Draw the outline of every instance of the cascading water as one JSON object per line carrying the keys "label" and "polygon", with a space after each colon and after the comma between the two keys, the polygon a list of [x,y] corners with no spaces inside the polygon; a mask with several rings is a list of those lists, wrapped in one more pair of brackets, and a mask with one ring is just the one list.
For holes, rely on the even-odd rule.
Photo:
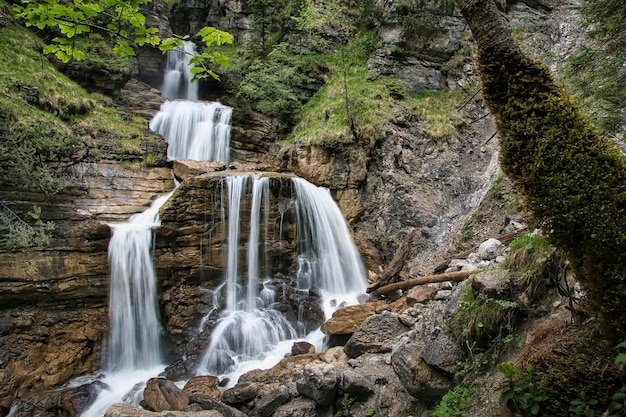
{"label": "cascading water", "polygon": [[[250,175],[226,177],[228,196],[228,210],[227,261],[224,279],[226,307],[211,334],[211,341],[197,369],[197,374],[215,374],[229,377],[234,383],[240,374],[250,369],[272,366],[286,354],[296,338],[303,338],[322,348],[322,336],[319,330],[307,335],[302,332],[304,327],[291,322],[284,314],[272,308],[275,301],[270,293],[265,296],[258,289],[264,287],[259,269],[259,254],[264,252],[260,234],[262,224],[261,201],[267,207],[269,203],[269,179]],[[366,286],[365,272],[359,253],[351,239],[341,212],[327,190],[313,185],[302,179],[293,178],[299,247],[297,281],[298,290],[307,291],[315,287],[322,293],[326,318],[341,304],[356,304],[356,296],[364,291]],[[252,195],[248,243],[245,256],[247,260],[247,274],[239,268],[240,208],[251,181]]]}
{"label": "cascading water", "polygon": [[[296,338],[306,340],[323,349],[323,335],[319,329],[307,334],[301,313],[295,321],[274,308],[277,295],[269,270],[265,244],[268,237],[270,198],[269,178],[258,175],[234,175],[225,178],[229,209],[221,211],[229,218],[225,253],[224,283],[212,290],[217,307],[224,300],[224,308],[210,334],[210,343],[198,366],[197,372],[231,377],[231,383],[236,382],[238,376],[250,369],[271,367],[288,352]],[[141,397],[144,382],[164,370],[160,345],[161,330],[156,305],[156,279],[150,255],[153,229],[159,226],[158,209],[172,194],[158,198],[146,212],[134,216],[125,224],[111,225],[113,233],[109,248],[111,272],[110,314],[111,332],[103,381],[110,388],[101,392],[94,404],[83,413],[82,417],[100,417],[113,402],[137,403]],[[356,296],[367,288],[364,267],[339,209],[326,189],[316,187],[302,179],[293,178],[294,199],[290,207],[296,210],[298,242],[296,291],[308,294],[314,287],[321,295],[326,319],[337,306],[356,303]],[[165,102],[150,124],[151,129],[165,137],[168,143],[168,158],[173,159],[214,160],[229,163],[229,151],[231,108],[215,103],[176,100]],[[163,88],[164,96],[178,99],[181,89],[181,74],[171,74],[188,64],[188,54],[171,53],[177,65],[169,64]],[[251,195],[247,249],[245,256],[240,256],[241,228],[242,201],[246,195]],[[185,86],[189,99],[197,100],[197,91]],[[215,311],[214,307],[202,321],[201,329]]]}
{"label": "cascading water", "polygon": [[159,373],[164,367],[160,340],[162,331],[159,320],[157,301],[156,278],[151,254],[152,240],[152,230],[160,225],[158,212],[173,192],[156,199],[146,211],[133,215],[126,223],[109,224],[113,233],[108,248],[111,277],[109,300],[110,335],[103,382],[110,388],[101,392],[97,399],[81,416],[86,417],[100,417],[113,402],[122,400],[126,402],[138,403],[136,384]]}
{"label": "cascading water", "polygon": [[232,108],[216,102],[168,101],[162,105],[160,110],[150,122],[150,129],[164,137],[168,143],[168,157],[172,160],[180,160],[184,159],[210,161],[219,161],[229,164],[230,127]]}
{"label": "cascading water", "polygon": [[162,96],[172,100],[181,99],[194,100],[198,100],[199,96],[198,91],[198,83],[191,82],[193,75],[189,70],[189,64],[190,60],[196,53],[196,46],[193,42],[187,41],[183,41],[183,46],[167,52],[164,73],[164,80],[161,88]]}

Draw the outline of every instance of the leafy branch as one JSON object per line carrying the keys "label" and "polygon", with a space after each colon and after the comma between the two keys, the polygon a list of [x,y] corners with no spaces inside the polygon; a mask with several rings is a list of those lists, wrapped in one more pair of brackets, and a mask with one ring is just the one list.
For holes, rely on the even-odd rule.
{"label": "leafy branch", "polygon": [[[113,51],[122,56],[135,56],[135,48],[145,46],[158,48],[164,53],[182,45],[183,38],[178,36],[162,39],[158,35],[158,28],[146,26],[146,19],[139,9],[153,0],[77,0],[63,5],[55,0],[22,0],[22,3],[13,8],[17,18],[21,19],[27,27],[35,27],[41,30],[49,29],[57,34],[43,50],[44,54],[54,54],[61,62],[67,62],[72,59],[83,60],[86,56],[85,52],[76,47],[75,41],[76,37],[89,35],[92,31],[105,34],[115,41]],[[227,67],[227,57],[213,49],[217,46],[232,43],[233,38],[231,34],[212,27],[204,27],[196,34],[205,45],[205,51],[192,59],[194,79],[211,77],[217,79],[217,74],[209,68],[214,64]]]}

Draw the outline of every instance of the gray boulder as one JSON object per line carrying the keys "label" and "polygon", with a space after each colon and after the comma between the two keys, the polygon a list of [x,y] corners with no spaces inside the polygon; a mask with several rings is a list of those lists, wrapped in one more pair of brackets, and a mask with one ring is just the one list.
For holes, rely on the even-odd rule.
{"label": "gray boulder", "polygon": [[408,331],[408,327],[401,323],[396,313],[385,311],[381,312],[383,313],[370,316],[357,329],[348,341],[344,347],[345,352],[350,358],[355,358],[365,353],[382,353],[391,351],[399,336]]}

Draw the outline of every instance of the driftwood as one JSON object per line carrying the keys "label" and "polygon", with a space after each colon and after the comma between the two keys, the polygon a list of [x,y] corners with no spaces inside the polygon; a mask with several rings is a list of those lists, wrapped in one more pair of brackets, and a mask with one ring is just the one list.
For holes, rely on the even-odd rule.
{"label": "driftwood", "polygon": [[[447,269],[450,263],[451,259],[463,259],[467,258],[470,254],[476,251],[478,248],[477,246],[470,249],[455,255],[449,259],[441,263],[434,268],[433,273],[435,275],[441,273]],[[527,231],[527,226],[514,232],[497,237],[496,237],[502,244],[507,245],[515,238],[521,234]]]}
{"label": "driftwood", "polygon": [[408,257],[412,244],[413,238],[415,234],[415,229],[411,228],[396,252],[392,260],[389,264],[386,269],[379,274],[376,280],[366,291],[368,293],[372,292],[381,287],[389,284],[396,280],[399,274],[402,270]]}
{"label": "driftwood", "polygon": [[463,280],[469,276],[473,271],[456,271],[458,272],[453,272],[414,278],[408,280],[390,284],[381,287],[372,292],[377,295],[393,292],[397,290],[409,289],[415,286],[424,284],[448,281],[453,281],[458,282]]}

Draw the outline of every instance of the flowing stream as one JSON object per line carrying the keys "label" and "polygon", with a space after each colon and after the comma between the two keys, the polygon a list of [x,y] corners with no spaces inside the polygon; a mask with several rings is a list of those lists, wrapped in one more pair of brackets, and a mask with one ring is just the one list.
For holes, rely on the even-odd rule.
{"label": "flowing stream", "polygon": [[[225,263],[223,283],[214,292],[225,301],[225,307],[211,332],[209,345],[200,361],[196,373],[229,376],[232,384],[243,373],[250,369],[271,367],[287,353],[295,340],[306,340],[323,350],[323,335],[319,329],[306,335],[302,323],[295,323],[273,308],[276,299],[272,289],[264,285],[265,276],[260,273],[264,259],[270,204],[269,178],[260,175],[242,174],[225,177],[225,195],[221,199],[227,202],[227,244],[224,251]],[[142,396],[144,381],[159,374],[165,367],[161,344],[162,330],[158,316],[156,279],[152,256],[153,231],[161,224],[157,213],[174,191],[156,199],[149,209],[133,216],[126,223],[110,225],[112,232],[109,248],[109,260],[111,272],[109,315],[111,329],[102,380],[109,388],[102,391],[93,405],[83,413],[82,417],[101,417],[109,406],[115,402],[138,403]],[[322,295],[323,309],[327,319],[337,306],[357,303],[356,296],[366,289],[365,271],[359,254],[351,238],[341,212],[327,190],[293,177],[294,200],[297,216],[298,252],[297,290],[306,292],[315,287]],[[231,109],[220,104],[185,100],[166,101],[150,124],[151,129],[163,135],[168,143],[168,158],[173,159],[217,160],[229,163],[229,150]],[[168,97],[178,98],[184,92],[189,100],[197,100],[197,87],[191,88],[182,72],[188,61],[188,55],[179,51],[168,56],[163,92]],[[247,192],[252,195],[249,231],[245,254],[239,254],[242,201]],[[245,259],[245,267],[240,266],[240,259]]]}

